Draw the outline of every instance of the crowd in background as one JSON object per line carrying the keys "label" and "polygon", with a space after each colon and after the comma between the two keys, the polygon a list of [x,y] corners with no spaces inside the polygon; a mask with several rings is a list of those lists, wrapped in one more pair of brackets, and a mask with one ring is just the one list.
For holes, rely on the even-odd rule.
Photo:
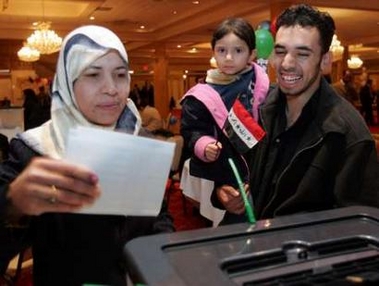
{"label": "crowd in background", "polygon": [[36,93],[34,89],[28,88],[23,90],[24,101],[23,105],[24,111],[24,129],[27,130],[39,126],[50,119],[51,97],[49,93],[46,90],[45,86],[40,86],[38,89],[38,93]]}
{"label": "crowd in background", "polygon": [[372,79],[366,74],[363,68],[362,75],[358,78],[359,82],[357,83],[354,78],[354,75],[351,70],[344,70],[341,80],[332,84],[337,93],[342,96],[357,108],[360,112],[369,126],[379,125],[379,89],[376,88],[374,83]]}

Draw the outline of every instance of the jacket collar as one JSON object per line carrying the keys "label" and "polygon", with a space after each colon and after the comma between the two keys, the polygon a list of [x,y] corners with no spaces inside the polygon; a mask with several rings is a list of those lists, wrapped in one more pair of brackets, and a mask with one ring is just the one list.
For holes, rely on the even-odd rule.
{"label": "jacket collar", "polygon": [[[344,126],[343,120],[338,115],[332,116],[333,108],[339,99],[332,88],[325,79],[321,78],[320,88],[313,94],[310,100],[307,104],[313,104],[312,109],[314,112],[314,118],[312,122],[315,134],[319,130],[320,135],[331,132],[343,133],[342,126]],[[283,100],[278,86],[276,86],[270,93],[265,103],[260,107],[260,116],[262,124],[266,130],[272,130],[272,119],[278,111],[276,107],[280,105],[280,100]],[[318,100],[313,100],[315,96],[319,96]]]}

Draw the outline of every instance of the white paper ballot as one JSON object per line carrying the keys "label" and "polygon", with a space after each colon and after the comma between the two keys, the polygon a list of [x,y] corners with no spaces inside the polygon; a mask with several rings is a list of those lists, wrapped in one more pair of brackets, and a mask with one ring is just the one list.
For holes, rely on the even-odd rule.
{"label": "white paper ballot", "polygon": [[173,157],[175,145],[174,143],[105,130],[85,127],[73,128],[69,133],[65,157],[69,161],[78,163],[86,166],[93,170],[99,177],[99,181],[102,191],[100,198],[93,205],[84,208],[79,212],[91,214],[104,214],[150,216],[156,216],[160,210]]}

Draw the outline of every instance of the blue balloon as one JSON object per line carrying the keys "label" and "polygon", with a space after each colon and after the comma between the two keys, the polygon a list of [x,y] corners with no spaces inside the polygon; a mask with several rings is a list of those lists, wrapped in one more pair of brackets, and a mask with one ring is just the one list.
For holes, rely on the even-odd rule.
{"label": "blue balloon", "polygon": [[270,32],[271,28],[271,21],[267,20],[263,21],[258,24],[257,30],[261,30],[261,29],[265,30],[269,30]]}
{"label": "blue balloon", "polygon": [[173,125],[177,123],[177,118],[175,116],[171,116],[169,119],[169,125]]}

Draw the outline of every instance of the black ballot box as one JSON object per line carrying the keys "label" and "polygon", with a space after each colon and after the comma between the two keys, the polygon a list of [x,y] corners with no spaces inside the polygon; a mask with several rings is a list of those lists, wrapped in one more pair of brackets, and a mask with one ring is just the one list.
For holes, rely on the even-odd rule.
{"label": "black ballot box", "polygon": [[379,209],[375,208],[356,206],[325,211],[287,216],[258,221],[255,225],[239,224],[218,227],[141,237],[128,242],[124,249],[128,269],[130,270],[129,277],[134,284],[171,286],[252,285],[298,285],[379,285]]}

